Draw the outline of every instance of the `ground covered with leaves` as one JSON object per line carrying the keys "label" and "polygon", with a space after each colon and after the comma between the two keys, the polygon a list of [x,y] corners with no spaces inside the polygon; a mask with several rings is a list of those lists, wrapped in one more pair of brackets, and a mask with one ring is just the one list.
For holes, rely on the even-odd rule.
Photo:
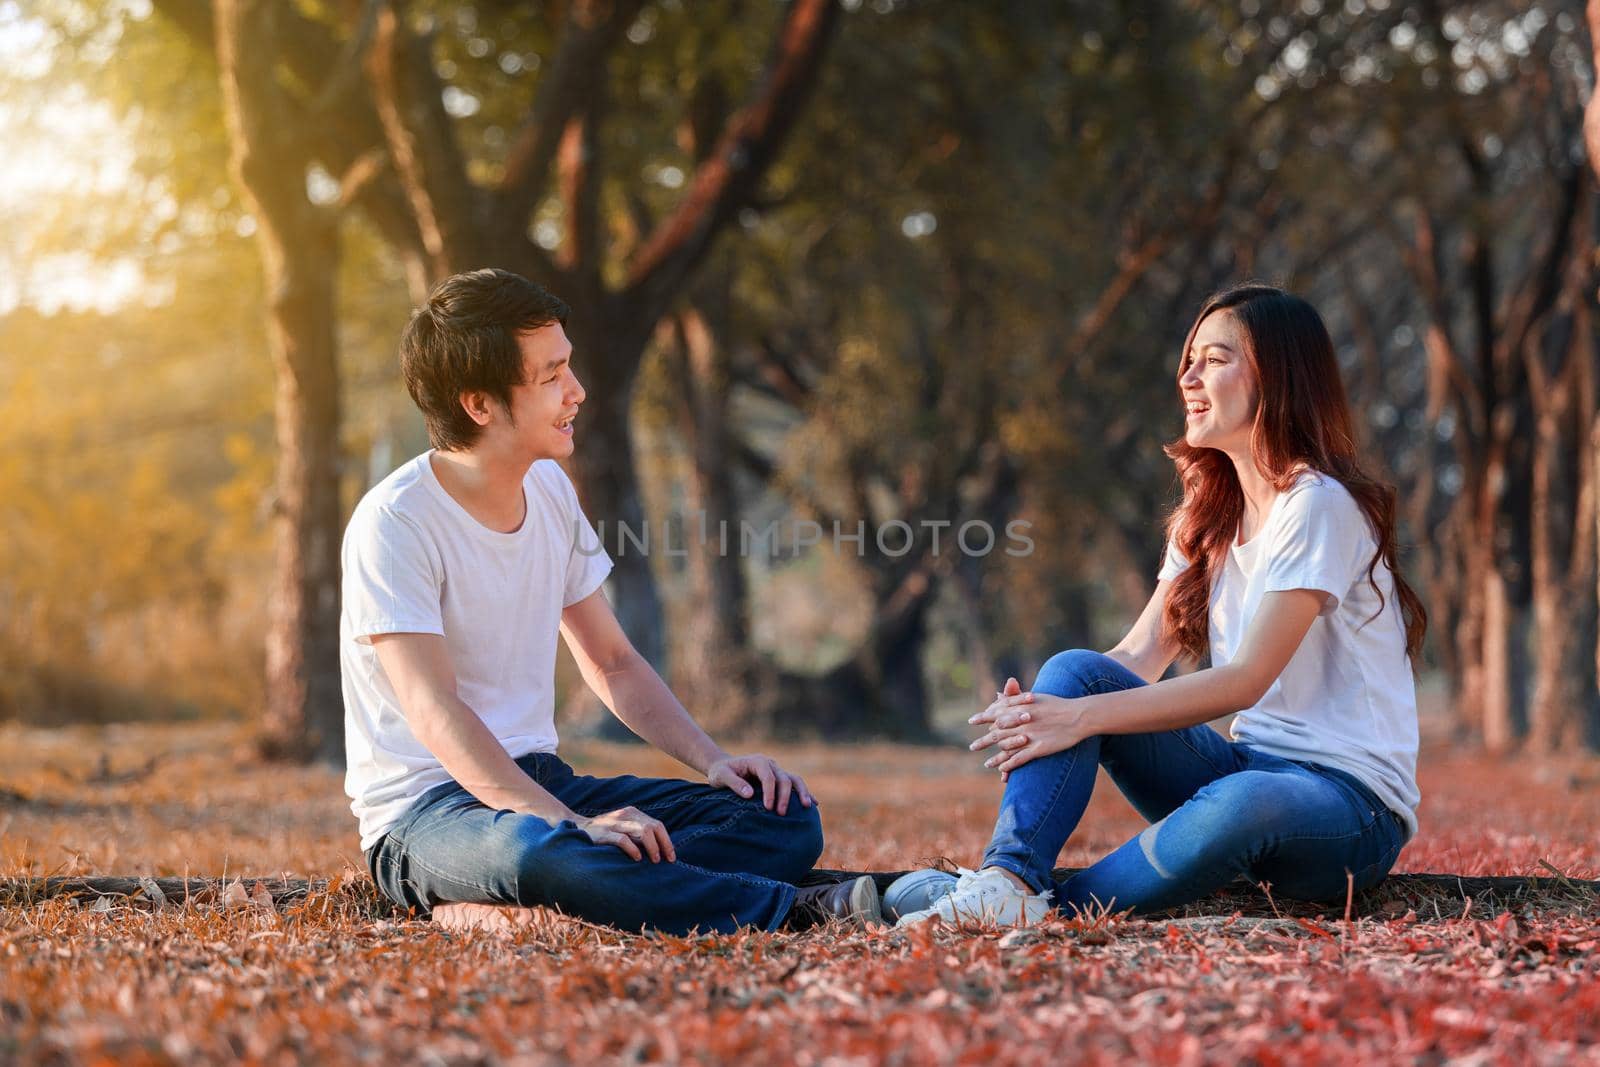
{"label": "ground covered with leaves", "polygon": [[[1550,890],[1513,899],[1387,898],[1354,908],[1262,910],[1229,896],[1163,919],[1070,918],[1015,932],[933,929],[680,938],[630,936],[553,916],[508,935],[448,933],[380,907],[369,889],[336,773],[260,766],[236,727],[192,726],[29,731],[0,727],[0,879],[116,874],[229,876],[220,892],[183,902],[86,895],[0,905],[0,1061],[49,1063],[327,1060],[558,1063],[598,1060],[803,1063],[1348,1062],[1357,1058],[1428,1062],[1600,1062],[1600,906],[1580,882],[1600,878],[1600,764],[1578,760],[1504,765],[1445,750],[1424,755],[1424,830],[1400,857],[1399,871],[1548,876]],[[961,749],[801,747],[781,752],[824,800],[828,867],[896,870],[941,857],[972,863],[988,833],[998,783]],[[1106,787],[1061,862],[1080,866],[1138,830],[1139,818]],[[671,764],[650,753],[589,744],[564,753],[584,770],[672,773]],[[274,901],[268,887],[280,875],[311,880],[311,889]]]}

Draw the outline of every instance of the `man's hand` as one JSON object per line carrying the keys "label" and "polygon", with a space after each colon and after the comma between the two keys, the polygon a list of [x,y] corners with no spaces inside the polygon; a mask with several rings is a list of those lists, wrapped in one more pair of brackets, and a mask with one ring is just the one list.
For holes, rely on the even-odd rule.
{"label": "man's hand", "polygon": [[753,783],[760,782],[764,807],[769,811],[774,810],[780,815],[786,815],[791,796],[797,796],[804,807],[811,808],[815,802],[803,780],[798,776],[785,771],[771,758],[763,755],[728,756],[713,763],[705,773],[710,784],[730,789],[742,797],[749,798],[754,795]]}
{"label": "man's hand", "polygon": [[627,807],[589,818],[574,817],[572,821],[597,844],[612,844],[637,861],[647,854],[652,862],[676,862],[675,849],[663,824],[633,807]]}

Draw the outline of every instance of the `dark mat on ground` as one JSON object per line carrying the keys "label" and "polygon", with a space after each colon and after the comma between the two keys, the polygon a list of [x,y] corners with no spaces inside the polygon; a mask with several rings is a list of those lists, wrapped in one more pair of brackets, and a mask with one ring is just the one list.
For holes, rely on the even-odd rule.
{"label": "dark mat on ground", "polygon": [[[1600,881],[1573,879],[1553,869],[1547,876],[1465,876],[1448,873],[1408,873],[1394,875],[1370,890],[1333,900],[1309,902],[1288,900],[1272,894],[1271,889],[1243,879],[1197,902],[1147,917],[1184,918],[1239,915],[1250,917],[1344,917],[1347,907],[1351,918],[1396,919],[1413,912],[1419,920],[1436,921],[1449,918],[1485,918],[1507,911],[1519,912],[1528,910],[1559,915],[1589,915],[1600,919]],[[849,872],[818,869],[811,873],[810,883],[830,881],[871,873],[882,892],[903,872]],[[1080,868],[1057,868],[1054,873],[1058,880],[1075,873]]]}
{"label": "dark mat on ground", "polygon": [[[1296,917],[1362,918],[1397,919],[1412,914],[1420,921],[1489,917],[1508,911],[1600,918],[1600,882],[1569,878],[1554,870],[1547,876],[1467,876],[1445,873],[1410,873],[1393,875],[1375,888],[1346,899],[1313,902],[1292,901],[1273,896],[1270,889],[1242,880],[1198,902],[1150,917],[1193,918],[1205,916]],[[400,911],[382,899],[364,872],[331,879],[99,876],[0,879],[0,906],[27,906],[67,895],[88,906],[131,903],[145,906],[204,905],[241,905],[295,908],[318,896],[338,895],[341,903],[370,909],[373,918],[398,917]],[[882,890],[903,872],[861,872],[817,869],[805,880],[808,885],[871,874]],[[1074,872],[1066,868],[1056,870],[1058,878]]]}

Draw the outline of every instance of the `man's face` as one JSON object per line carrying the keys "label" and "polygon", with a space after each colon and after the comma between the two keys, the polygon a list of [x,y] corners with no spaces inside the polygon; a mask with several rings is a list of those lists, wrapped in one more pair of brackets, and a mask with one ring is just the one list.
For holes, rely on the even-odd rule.
{"label": "man's face", "polygon": [[571,368],[572,347],[561,324],[552,324],[518,334],[523,363],[523,382],[510,390],[510,420],[499,429],[519,452],[527,452],[533,460],[571,456],[574,449],[574,421],[586,393]]}

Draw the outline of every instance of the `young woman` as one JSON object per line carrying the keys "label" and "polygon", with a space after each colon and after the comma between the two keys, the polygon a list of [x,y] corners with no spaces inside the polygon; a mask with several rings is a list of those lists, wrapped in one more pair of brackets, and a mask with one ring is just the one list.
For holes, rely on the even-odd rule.
{"label": "young woman", "polygon": [[[1011,680],[995,702],[970,720],[987,731],[970,747],[995,750],[988,762],[1007,780],[999,817],[979,871],[964,872],[947,897],[901,919],[902,926],[935,917],[1014,923],[1038,920],[1051,905],[1158,911],[1194,900],[1244,875],[1291,899],[1337,899],[1379,883],[1416,827],[1416,713],[1411,661],[1423,639],[1426,612],[1396,567],[1395,492],[1365,475],[1356,454],[1348,407],[1327,328],[1309,303],[1275,288],[1245,284],[1208,299],[1185,340],[1177,383],[1186,411],[1186,434],[1166,449],[1182,479],[1184,498],[1167,520],[1168,546],[1154,595],[1127,636],[1110,652],[1066,651],[1047,660],[1028,693]],[[1085,810],[1100,765],[1151,826],[1079,875],[1054,883],[1053,862]],[[1210,651],[1210,668],[1159,681],[1179,653],[1198,658]],[[1202,724],[1235,711],[1230,740]]]}

